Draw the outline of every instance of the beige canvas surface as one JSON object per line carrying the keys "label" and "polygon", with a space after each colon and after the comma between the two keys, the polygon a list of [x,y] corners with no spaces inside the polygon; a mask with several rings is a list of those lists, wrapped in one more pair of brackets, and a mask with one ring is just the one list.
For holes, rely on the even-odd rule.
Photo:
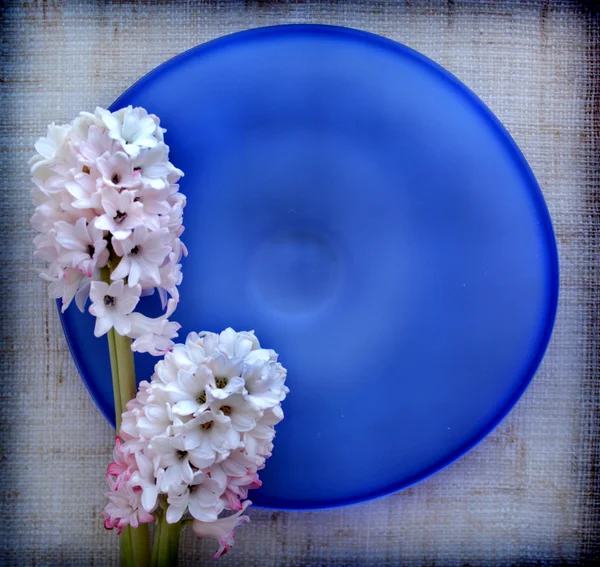
{"label": "beige canvas surface", "polygon": [[[442,64],[473,89],[504,123],[526,155],[543,189],[557,233],[561,263],[561,295],[556,329],[544,363],[522,400],[497,430],[460,461],[426,481],[399,494],[366,504],[332,511],[291,513],[251,510],[252,524],[239,530],[235,549],[218,563],[223,566],[412,565],[480,565],[580,563],[598,553],[598,402],[598,301],[599,293],[598,106],[600,70],[599,20],[584,2],[402,2],[361,0],[354,2],[126,2],[6,2],[2,10],[0,133],[0,236],[1,240],[0,299],[0,565],[117,565],[117,534],[103,530],[99,514],[104,506],[104,474],[114,434],[88,395],[69,354],[54,305],[34,271],[27,162],[34,142],[50,121],[68,121],[80,110],[109,105],[124,89],[155,66],[190,47],[234,31],[271,24],[309,22],[339,24],[371,31],[407,44]],[[186,566],[212,564],[213,541],[196,541],[189,532],[183,538],[179,562]]]}

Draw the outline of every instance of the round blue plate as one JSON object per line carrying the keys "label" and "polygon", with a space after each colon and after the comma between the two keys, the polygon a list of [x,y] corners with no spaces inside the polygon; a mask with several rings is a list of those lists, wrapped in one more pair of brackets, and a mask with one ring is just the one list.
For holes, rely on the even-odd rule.
{"label": "round blue plate", "polygon": [[[182,324],[181,339],[191,330],[254,329],[264,346],[277,350],[289,373],[290,394],[284,404],[286,419],[278,426],[274,455],[261,475],[265,485],[251,496],[256,505],[284,509],[314,509],[355,503],[397,491],[434,473],[468,451],[500,422],[523,392],[538,367],[550,337],[557,303],[558,281],[557,252],[550,219],[538,185],[522,154],[495,116],[457,79],[423,56],[399,44],[368,33],[330,26],[296,25],[257,29],[221,38],[184,53],[148,74],[114,103],[113,110],[130,104],[142,106],[161,117],[174,164],[186,172],[180,187],[187,196],[184,240],[191,254],[184,262],[180,304],[174,318]],[[114,423],[110,370],[106,340],[93,338],[93,318],[72,308],[62,317],[66,336],[84,381],[104,414]],[[138,379],[149,379],[156,358],[136,355]],[[159,313],[157,296],[143,299],[144,310]]]}

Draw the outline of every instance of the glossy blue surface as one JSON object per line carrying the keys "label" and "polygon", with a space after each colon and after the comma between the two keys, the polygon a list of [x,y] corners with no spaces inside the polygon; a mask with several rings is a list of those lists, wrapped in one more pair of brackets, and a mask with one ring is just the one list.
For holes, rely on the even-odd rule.
{"label": "glossy blue surface", "polygon": [[[175,319],[183,325],[181,336],[193,330],[254,329],[264,345],[276,349],[289,372],[290,395],[283,405],[287,417],[278,428],[274,454],[261,476],[265,485],[251,496],[256,505],[292,509],[320,508],[357,502],[399,490],[444,467],[476,444],[505,416],[531,380],[549,340],[557,303],[558,273],[556,249],[550,220],[536,181],[519,150],[492,113],[460,82],[430,60],[399,44],[356,30],[312,25],[265,28],[225,37],[184,53],[141,79],[112,106],[139,105],[160,116],[173,162],[186,172],[180,188],[188,197],[183,238],[191,253],[184,263],[181,300]],[[112,420],[112,393],[106,339],[93,339],[93,318],[71,307],[63,318],[65,332],[83,378],[102,411]],[[148,379],[156,358],[136,356],[138,379]],[[157,297],[144,299],[144,309],[158,311]]]}

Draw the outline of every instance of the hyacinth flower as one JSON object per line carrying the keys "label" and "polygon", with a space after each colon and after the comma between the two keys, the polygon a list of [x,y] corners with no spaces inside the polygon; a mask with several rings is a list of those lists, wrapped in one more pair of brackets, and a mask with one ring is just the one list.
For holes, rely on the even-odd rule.
{"label": "hyacinth flower", "polygon": [[156,521],[156,528],[152,559],[152,566],[163,567],[175,565],[181,529],[189,524],[198,536],[216,539],[219,545],[215,558],[227,552],[234,543],[235,528],[249,520],[243,513],[250,504],[248,490],[262,486],[258,474],[272,452],[276,426],[283,418],[281,404],[288,392],[285,382],[287,371],[278,361],[278,355],[272,350],[262,348],[253,332],[236,332],[230,328],[220,333],[190,333],[184,344],[178,344],[157,363],[151,380],[141,382],[136,398],[127,403],[113,453],[113,460],[107,468],[109,490],[106,494],[108,502],[104,511],[105,527],[121,532],[128,526],[137,526],[145,522]]}
{"label": "hyacinth flower", "polygon": [[[164,129],[160,127],[159,119],[145,110],[129,106],[114,112],[99,108],[93,113],[84,112],[69,124],[58,126],[50,124],[46,135],[35,143],[36,155],[30,160],[35,210],[30,223],[39,234],[33,239],[37,256],[48,264],[39,274],[48,284],[51,298],[61,299],[63,312],[74,300],[81,312],[87,308],[95,318],[94,336],[107,336],[110,355],[117,430],[126,404],[135,397],[137,391],[133,357],[133,350],[160,356],[172,348],[180,326],[169,318],[175,310],[179,296],[177,288],[182,278],[180,260],[187,252],[180,238],[183,231],[182,216],[186,197],[179,192],[177,182],[183,173],[169,161],[169,148],[164,142]],[[151,514],[135,508],[139,491],[122,482],[115,482],[113,487],[120,496],[112,503],[120,509],[128,506],[132,513],[120,523],[122,565],[149,565],[150,551],[147,522],[154,519]],[[155,320],[136,311],[141,297],[156,292],[161,299],[165,313]]]}
{"label": "hyacinth flower", "polygon": [[[39,274],[47,282],[50,296],[61,300],[63,312],[74,301],[82,313],[86,308],[95,318],[94,336],[107,336],[113,380],[117,433],[112,462],[107,466],[108,501],[103,513],[105,528],[120,533],[122,566],[175,565],[181,530],[188,523],[197,535],[218,540],[216,559],[232,547],[236,528],[247,521],[248,491],[261,485],[258,474],[271,454],[276,424],[283,419],[281,403],[287,394],[286,371],[274,351],[262,348],[253,332],[190,333],[184,344],[173,344],[181,326],[170,318],[176,310],[182,277],[180,259],[188,253],[181,239],[185,196],[178,192],[177,180],[184,174],[168,161],[169,150],[157,117],[140,108],[129,107],[113,112],[98,108],[94,113],[83,113],[68,126],[49,125],[47,135],[36,142],[37,155],[30,160],[35,211],[30,223],[39,233],[34,240],[37,256],[48,264]],[[157,363],[151,381],[142,381],[137,391],[133,351],[165,357]],[[152,319],[137,311],[141,297],[157,292],[165,313]],[[156,523],[154,542],[150,547],[148,523]]]}

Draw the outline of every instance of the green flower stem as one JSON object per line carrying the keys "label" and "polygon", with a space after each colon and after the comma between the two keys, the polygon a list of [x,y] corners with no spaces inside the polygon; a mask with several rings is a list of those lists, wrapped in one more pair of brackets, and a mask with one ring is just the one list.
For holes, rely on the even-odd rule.
{"label": "green flower stem", "polygon": [[157,565],[158,552],[160,545],[160,541],[162,530],[163,523],[161,520],[161,515],[159,515],[159,511],[154,515],[156,515],[158,519],[155,523],[155,527],[153,545],[150,567],[156,567]]}
{"label": "green flower stem", "polygon": [[[121,399],[119,373],[117,353],[115,338],[116,333],[112,327],[107,333],[107,337],[109,349],[111,371],[112,377],[114,404],[116,424],[116,431],[119,431],[121,423],[121,413],[122,415],[124,405]],[[110,284],[110,277],[111,269],[107,267],[101,269],[101,277],[104,282]]]}
{"label": "green flower stem", "polygon": [[107,334],[109,349],[111,369],[113,389],[114,402],[116,425],[116,430],[119,431],[121,423],[121,415],[123,410],[123,406],[121,401],[121,397],[119,381],[119,375],[115,337],[115,332],[112,327]]}
{"label": "green flower stem", "polygon": [[[116,419],[116,429],[119,433],[122,414],[128,401],[135,397],[137,390],[134,361],[130,338],[119,335],[114,329],[110,329],[107,334],[110,358]],[[120,554],[122,567],[147,567],[150,563],[150,542],[148,524],[142,524],[137,528],[125,527],[120,536]],[[110,268],[102,268],[102,280],[110,284]]]}
{"label": "green flower stem", "polygon": [[131,532],[132,532],[130,526],[126,526],[121,533],[119,537],[120,553],[120,563],[121,567],[135,567],[135,563],[133,555]]}
{"label": "green flower stem", "polygon": [[152,552],[151,567],[173,567],[177,564],[179,544],[182,525],[181,521],[174,524],[168,524],[166,520],[166,514],[161,509],[157,513],[156,529],[154,539],[154,544]]}
{"label": "green flower stem", "polygon": [[131,339],[120,335],[114,331],[114,339],[116,350],[116,355],[118,370],[118,377],[121,405],[122,403],[121,412],[125,411],[127,402],[136,397],[137,387],[134,362],[133,353],[131,349]]}
{"label": "green flower stem", "polygon": [[148,567],[150,564],[151,555],[150,554],[150,541],[148,524],[142,524],[137,528],[132,528],[128,525],[122,532],[121,537],[124,537],[126,529],[129,533],[129,538],[131,549],[131,563],[124,563],[122,558],[121,566],[124,567]]}

